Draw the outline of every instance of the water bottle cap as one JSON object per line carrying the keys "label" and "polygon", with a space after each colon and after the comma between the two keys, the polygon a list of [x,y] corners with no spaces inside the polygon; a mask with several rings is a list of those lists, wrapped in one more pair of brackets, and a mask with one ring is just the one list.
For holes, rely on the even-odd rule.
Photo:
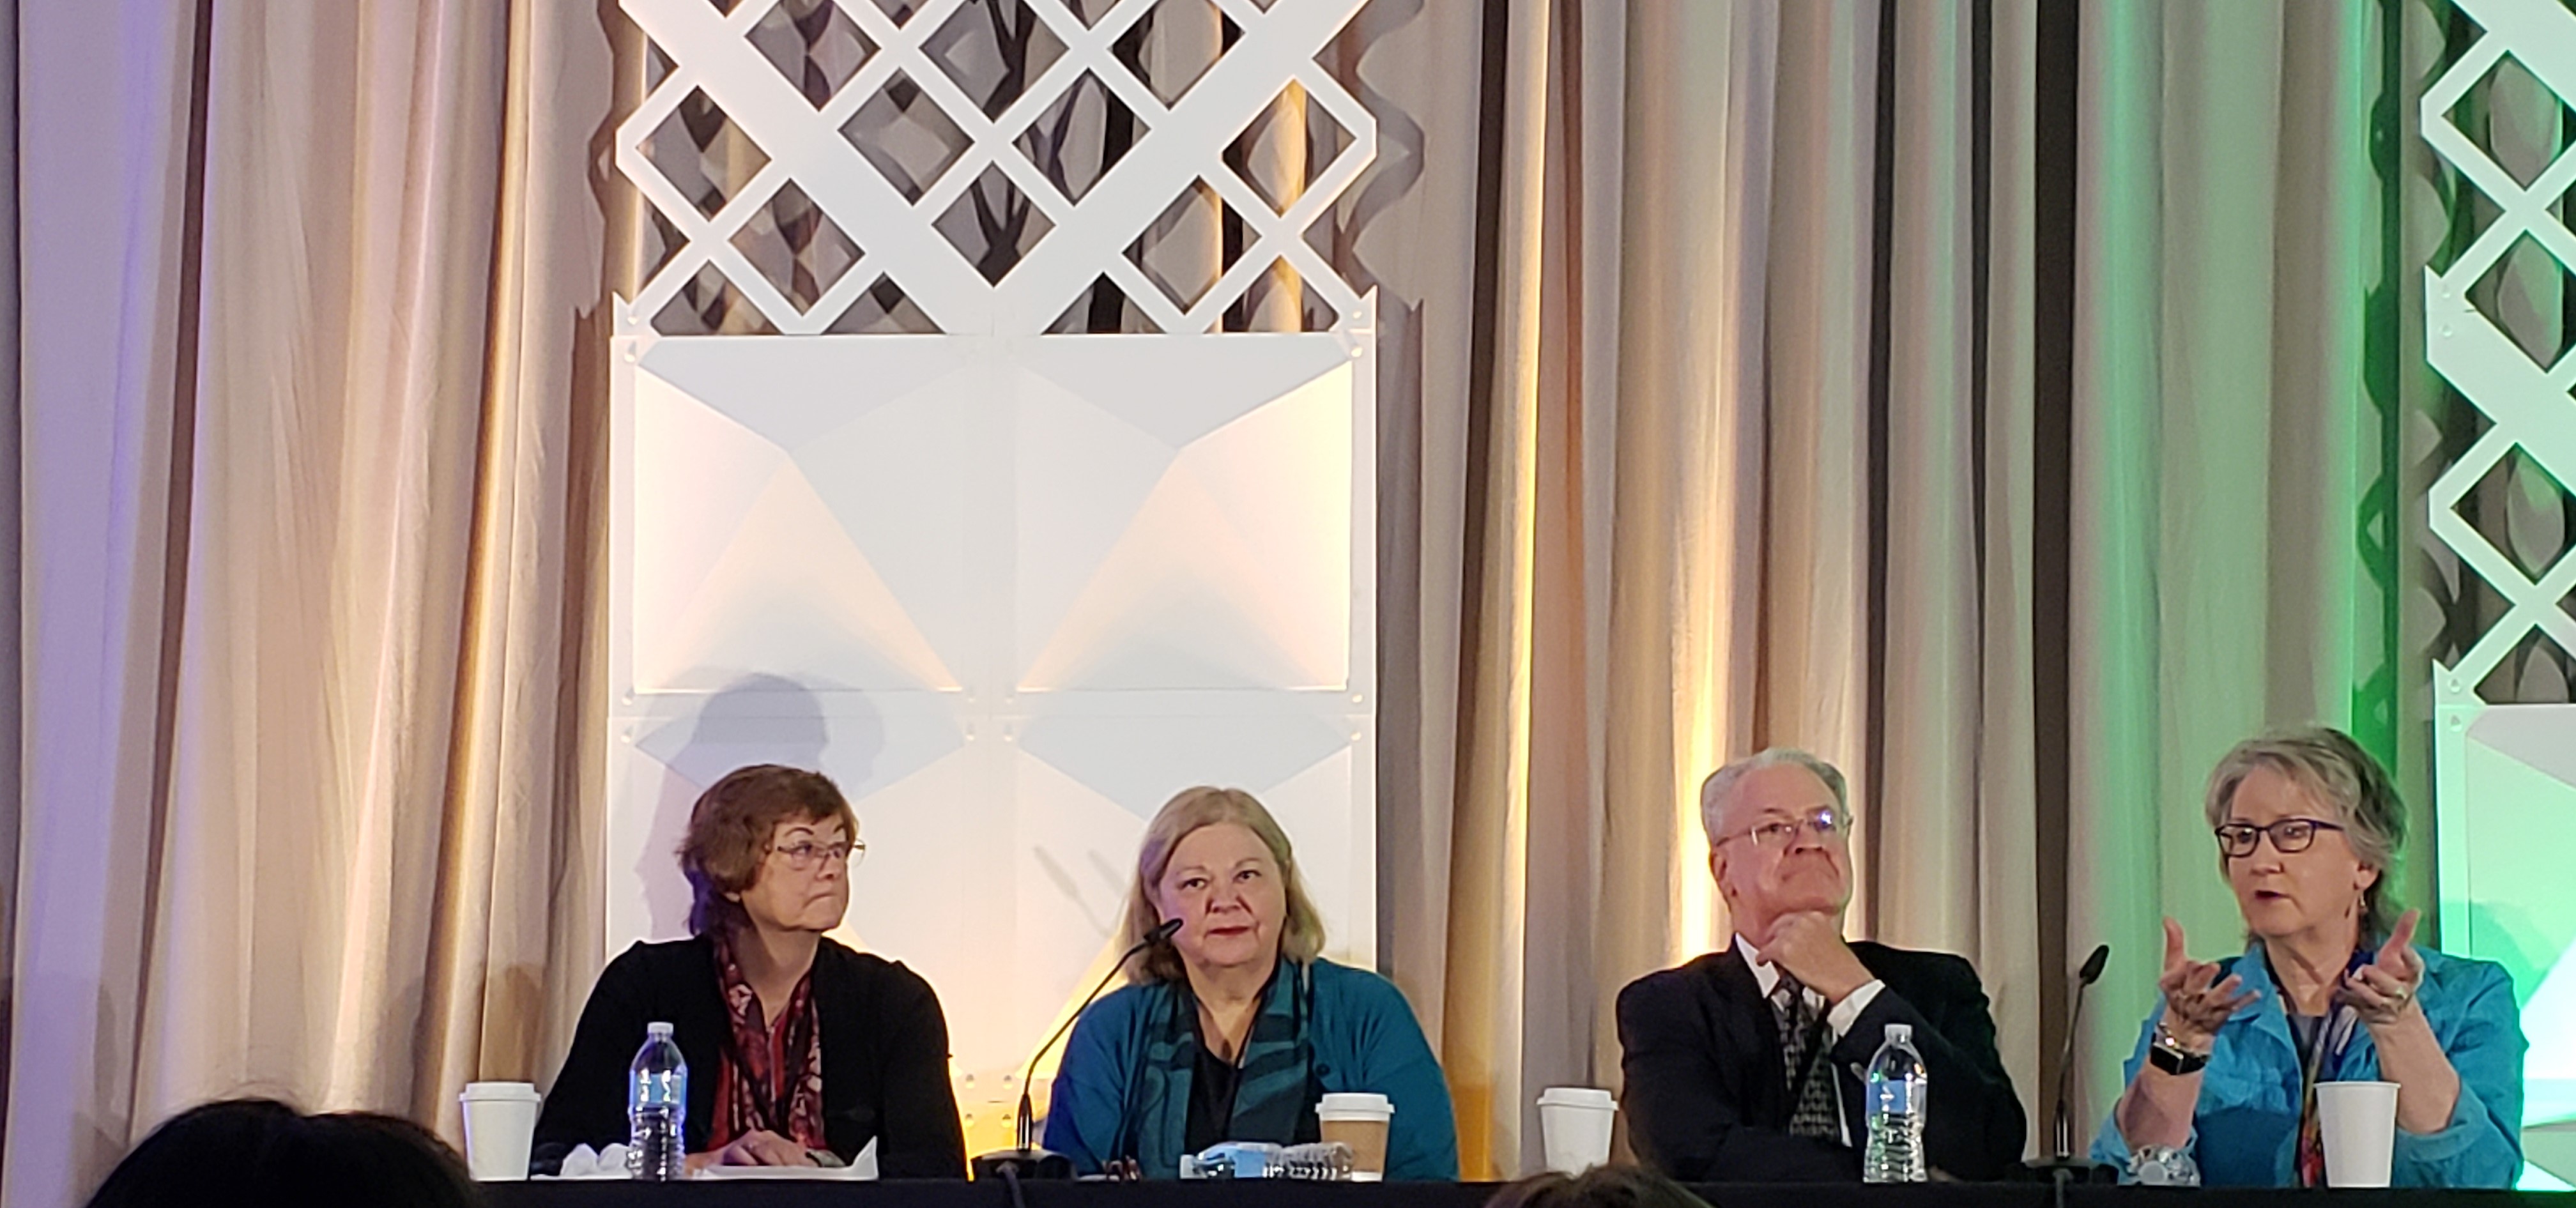
{"label": "water bottle cap", "polygon": [[670,1038],[674,1033],[675,1029],[671,1022],[648,1022],[647,1029],[648,1038]]}
{"label": "water bottle cap", "polygon": [[1891,1023],[1886,1026],[1886,1037],[1888,1041],[1911,1043],[1911,1029],[1910,1024],[1902,1023]]}

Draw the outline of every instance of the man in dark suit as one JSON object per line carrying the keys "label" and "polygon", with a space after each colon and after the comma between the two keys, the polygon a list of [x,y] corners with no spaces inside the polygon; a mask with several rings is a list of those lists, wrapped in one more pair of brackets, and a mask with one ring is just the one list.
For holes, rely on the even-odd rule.
{"label": "man in dark suit", "polygon": [[2001,1062],[1986,998],[1972,966],[1957,956],[1844,941],[1840,928],[1852,891],[1845,778],[1830,764],[1798,750],[1773,749],[1729,765],[1709,777],[1702,789],[1702,816],[1711,844],[1710,865],[1736,932],[1729,947],[1629,984],[1616,1003],[1631,1140],[1640,1158],[1680,1181],[1855,1181],[1863,1137],[1863,1073],[1892,1023],[1906,1023],[1928,1066],[1927,1165],[1962,1180],[2000,1178],[2022,1156],[2026,1118]]}

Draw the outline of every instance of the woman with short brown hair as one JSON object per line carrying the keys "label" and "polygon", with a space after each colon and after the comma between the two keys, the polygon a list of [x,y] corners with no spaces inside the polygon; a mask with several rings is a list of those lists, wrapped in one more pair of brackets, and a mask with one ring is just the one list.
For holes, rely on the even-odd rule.
{"label": "woman with short brown hair", "polygon": [[556,1162],[577,1143],[600,1147],[625,1140],[627,1069],[651,1022],[670,1022],[691,1072],[685,1130],[691,1165],[798,1165],[850,1161],[873,1140],[884,1177],[956,1177],[964,1171],[963,1140],[947,1070],[948,1043],[943,1011],[930,985],[903,965],[849,949],[825,936],[847,912],[850,866],[865,850],[854,813],[835,785],[819,772],[756,764],[727,774],[699,796],[677,857],[695,892],[688,940],[635,944],[603,970],[580,1020],[572,1048],[549,1094],[535,1134],[538,1164]]}

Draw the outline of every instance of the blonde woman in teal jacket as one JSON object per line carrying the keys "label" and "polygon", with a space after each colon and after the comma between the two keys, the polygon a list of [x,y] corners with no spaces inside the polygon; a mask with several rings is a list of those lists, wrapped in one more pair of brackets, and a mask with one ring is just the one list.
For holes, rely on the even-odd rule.
{"label": "blonde woman in teal jacket", "polygon": [[1385,1178],[1454,1181],[1458,1170],[1454,1118],[1444,1076],[1401,992],[1383,976],[1321,960],[1322,926],[1299,881],[1289,841],[1264,806],[1240,790],[1195,787],[1172,798],[1146,828],[1127,923],[1131,943],[1174,919],[1182,925],[1167,943],[1146,950],[1137,982],[1098,1002],[1077,1023],[1054,1083],[1045,1132],[1046,1147],[1068,1156],[1081,1174],[1132,1159],[1147,1177],[1174,1178],[1180,1156],[1225,1141],[1307,1142],[1319,1139],[1316,1102],[1325,1093],[1374,1092],[1393,1102]]}
{"label": "blonde woman in teal jacket", "polygon": [[2313,1088],[2317,1082],[2383,1080],[2399,1084],[2391,1178],[2395,1186],[2509,1187],[2519,1173],[2524,1040],[2510,976],[2495,964],[2415,948],[2415,912],[2393,919],[2385,883],[2403,841],[2404,812],[2384,770],[2346,734],[2312,728],[2239,743],[2214,770],[2203,805],[2251,939],[2243,955],[2209,963],[2190,960],[2180,926],[2168,918],[2161,997],[2127,1066],[2128,1086],[2097,1138],[2093,1154],[2138,1181],[2250,1186],[2320,1186],[2324,1180]]}

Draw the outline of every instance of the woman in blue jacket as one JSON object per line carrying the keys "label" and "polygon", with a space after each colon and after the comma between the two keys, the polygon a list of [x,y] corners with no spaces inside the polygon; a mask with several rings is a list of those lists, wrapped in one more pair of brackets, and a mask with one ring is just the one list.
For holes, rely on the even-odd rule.
{"label": "woman in blue jacket", "polygon": [[1129,905],[1128,942],[1141,941],[1167,920],[1181,920],[1181,929],[1141,957],[1139,979],[1095,1004],[1076,1025],[1054,1083],[1044,1142],[1088,1175],[1115,1161],[1134,1160],[1147,1177],[1176,1177],[1179,1158],[1224,1141],[1310,1142],[1319,1139],[1316,1103],[1325,1093],[1376,1092],[1394,1105],[1386,1162],[1386,1178],[1449,1181],[1457,1178],[1455,1124],[1443,1074],[1401,992],[1380,975],[1322,960],[1322,924],[1299,879],[1290,843],[1268,811],[1246,792],[1204,787],[1184,790],[1165,805],[1146,829]]}
{"label": "woman in blue jacket", "polygon": [[2253,739],[2232,749],[2212,774],[2203,805],[2250,936],[2245,954],[2210,963],[2189,960],[2180,926],[2168,918],[2161,999],[2127,1068],[2128,1086],[2095,1142],[2094,1155],[2142,1181],[2313,1187],[2325,1182],[2313,1086],[2320,1081],[2384,1080],[2399,1084],[2390,1182],[2397,1186],[2507,1187],[2518,1174],[2524,1040],[2510,978],[2499,965],[2414,948],[2415,912],[2392,919],[2386,880],[2404,839],[2404,810],[2384,770],[2349,737],[2332,729],[2313,729]]}

